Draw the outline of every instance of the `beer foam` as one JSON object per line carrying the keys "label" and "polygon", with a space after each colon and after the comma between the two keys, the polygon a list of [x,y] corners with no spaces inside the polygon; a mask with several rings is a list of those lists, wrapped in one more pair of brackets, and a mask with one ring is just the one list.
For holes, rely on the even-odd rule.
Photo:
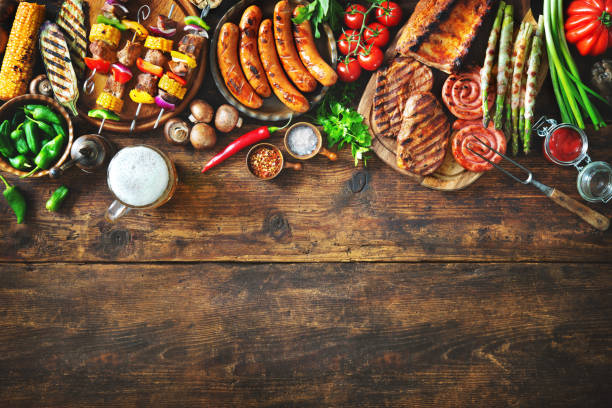
{"label": "beer foam", "polygon": [[109,187],[119,200],[130,206],[139,207],[151,205],[161,198],[169,185],[169,172],[167,163],[159,153],[145,146],[134,146],[120,150],[111,161],[108,170],[108,179]]}

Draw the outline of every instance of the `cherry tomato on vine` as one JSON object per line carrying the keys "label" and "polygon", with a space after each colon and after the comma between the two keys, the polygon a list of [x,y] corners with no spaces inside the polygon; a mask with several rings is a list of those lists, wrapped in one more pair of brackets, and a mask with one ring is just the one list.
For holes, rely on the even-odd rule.
{"label": "cherry tomato on vine", "polygon": [[337,67],[337,72],[340,79],[344,82],[354,82],[360,77],[362,69],[356,58],[350,57],[351,58],[339,60]]}
{"label": "cherry tomato on vine", "polygon": [[376,19],[381,23],[388,27],[396,26],[400,23],[402,16],[402,12],[400,7],[397,3],[389,1],[385,1],[381,3],[380,7],[376,9]]}
{"label": "cherry tomato on vine", "polygon": [[376,46],[381,48],[386,46],[389,42],[390,36],[388,28],[382,24],[377,22],[373,22],[366,26],[363,37],[366,44],[369,45],[373,44]]}
{"label": "cherry tomato on vine", "polygon": [[365,13],[367,12],[367,9],[363,6],[359,4],[351,4],[345,11],[344,18],[344,22],[347,27],[356,30],[360,30],[364,22]]}
{"label": "cherry tomato on vine", "polygon": [[353,52],[360,47],[361,43],[360,39],[359,32],[354,30],[347,30],[339,36],[338,44],[338,48],[343,55],[346,55]]}
{"label": "cherry tomato on vine", "polygon": [[369,47],[361,49],[358,58],[360,66],[364,69],[371,71],[378,69],[382,64],[384,57],[384,55],[380,48],[374,45],[370,45]]}

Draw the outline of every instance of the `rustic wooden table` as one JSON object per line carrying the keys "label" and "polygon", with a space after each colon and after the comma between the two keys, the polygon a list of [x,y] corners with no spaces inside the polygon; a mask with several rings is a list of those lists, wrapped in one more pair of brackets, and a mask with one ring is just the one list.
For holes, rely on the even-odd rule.
{"label": "rustic wooden table", "polygon": [[[73,407],[96,406],[408,406],[412,407],[609,406],[612,396],[612,232],[599,232],[550,202],[535,189],[519,185],[492,170],[463,192],[436,192],[420,187],[374,158],[365,167],[354,167],[349,152],[343,151],[335,164],[319,157],[306,162],[303,173],[287,172],[272,182],[256,182],[244,169],[244,151],[204,176],[198,170],[213,155],[167,145],[157,132],[143,135],[109,135],[119,147],[142,142],[162,148],[175,161],[182,181],[172,202],[157,210],[131,213],[114,225],[104,221],[104,211],[113,198],[106,187],[105,172],[88,176],[74,169],[59,182],[47,180],[16,181],[28,197],[29,211],[25,225],[17,225],[4,201],[0,206],[0,406]],[[521,160],[543,181],[577,198],[575,170],[550,165],[537,153]],[[611,130],[590,133],[593,159],[611,161]],[[61,182],[73,190],[61,212],[49,214],[43,202]],[[258,124],[251,122],[242,130],[220,137],[217,149]],[[538,105],[545,111],[555,105],[548,84]],[[210,88],[201,95],[219,105],[219,97]],[[610,206],[592,205],[607,216],[612,216]],[[81,134],[94,129],[78,122]],[[271,142],[281,145],[283,135],[276,135]]]}

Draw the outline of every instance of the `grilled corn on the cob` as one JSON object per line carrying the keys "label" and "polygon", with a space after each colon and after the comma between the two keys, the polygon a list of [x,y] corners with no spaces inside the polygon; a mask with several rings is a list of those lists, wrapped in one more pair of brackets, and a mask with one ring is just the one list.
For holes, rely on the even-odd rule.
{"label": "grilled corn on the cob", "polygon": [[187,89],[181,86],[181,84],[171,78],[165,73],[160,80],[157,87],[167,92],[171,95],[176,97],[182,100],[186,93]]}
{"label": "grilled corn on the cob", "polygon": [[153,49],[158,50],[165,52],[171,52],[173,45],[173,41],[165,38],[152,36],[148,36],[145,41],[144,46],[149,49]]}
{"label": "grilled corn on the cob", "polygon": [[102,41],[108,44],[113,48],[117,48],[121,39],[121,31],[114,27],[109,25],[99,23],[92,25],[89,37],[90,43],[97,40]]}
{"label": "grilled corn on the cob", "polygon": [[45,6],[32,3],[20,2],[16,13],[14,22],[12,27],[0,72],[0,100],[7,100],[26,93],[31,76],[34,63],[35,51],[39,29],[44,18],[45,10]]}
{"label": "grilled corn on the cob", "polygon": [[105,92],[101,92],[96,101],[96,104],[102,108],[110,110],[117,113],[120,113],[123,107],[124,101],[116,97],[109,93]]}

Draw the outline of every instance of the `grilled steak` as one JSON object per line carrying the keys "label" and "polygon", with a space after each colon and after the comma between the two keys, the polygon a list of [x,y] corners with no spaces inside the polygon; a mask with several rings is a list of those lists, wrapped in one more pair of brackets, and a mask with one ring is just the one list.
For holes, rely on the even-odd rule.
{"label": "grilled steak", "polygon": [[127,67],[131,66],[135,63],[137,58],[140,56],[142,49],[142,44],[134,42],[128,40],[125,45],[117,54],[118,59],[120,63]]}
{"label": "grilled steak", "polygon": [[109,74],[103,91],[111,94],[117,98],[122,99],[126,88],[126,83],[122,84],[114,80],[114,76]]}
{"label": "grilled steak", "polygon": [[372,127],[375,133],[381,136],[396,138],[400,129],[406,101],[414,92],[429,92],[433,86],[433,75],[430,69],[426,66],[410,57],[399,57],[394,59],[388,67],[377,72],[377,84],[374,99]]}
{"label": "grilled steak", "polygon": [[167,58],[162,51],[153,49],[148,49],[145,55],[144,60],[158,66],[162,67],[166,64]]}
{"label": "grilled steak", "polygon": [[[409,34],[411,30],[406,30],[398,42],[397,51],[404,56],[412,56],[427,65],[447,73],[458,71],[487,13],[491,8],[492,0],[456,0],[448,9],[443,12],[443,18],[430,24],[427,34],[421,35],[419,41],[415,41]],[[418,5],[424,2],[429,3],[429,0],[421,0]],[[413,21],[412,16],[409,23]]]}
{"label": "grilled steak", "polygon": [[96,40],[89,45],[89,48],[93,58],[98,59],[102,59],[110,62],[114,62],[116,58],[115,52],[109,45],[102,41]]}
{"label": "grilled steak", "polygon": [[157,82],[158,78],[150,74],[146,73],[143,73],[138,75],[137,79],[137,83],[135,89],[146,92],[148,94],[154,96],[156,92],[157,88]]}
{"label": "grilled steak", "polygon": [[168,65],[171,71],[175,74],[179,76],[184,77],[189,73],[189,68],[187,64],[183,62],[179,61],[169,61]]}
{"label": "grilled steak", "polygon": [[192,34],[188,34],[183,36],[179,42],[178,47],[179,52],[190,55],[191,57],[196,58],[200,53],[202,46],[204,42],[204,37],[197,35]]}
{"label": "grilled steak", "polygon": [[415,174],[424,176],[433,173],[442,163],[446,152],[450,131],[450,125],[448,119],[443,111],[442,107],[433,94],[426,92],[424,93],[415,93],[407,100],[405,109],[403,113],[403,120],[398,139],[396,159],[398,167],[405,169]]}

